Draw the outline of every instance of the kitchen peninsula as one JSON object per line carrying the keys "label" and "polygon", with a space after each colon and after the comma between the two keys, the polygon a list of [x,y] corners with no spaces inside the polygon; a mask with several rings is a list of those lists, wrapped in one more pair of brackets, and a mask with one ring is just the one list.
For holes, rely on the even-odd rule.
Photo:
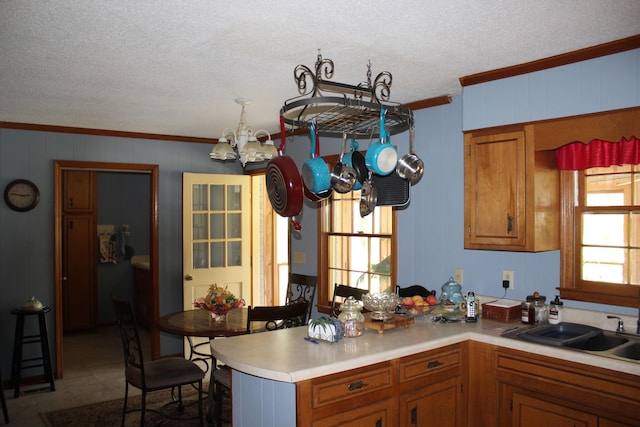
{"label": "kitchen peninsula", "polygon": [[[418,317],[410,328],[387,330],[382,335],[368,329],[362,337],[344,339],[334,344],[322,342],[314,344],[304,340],[308,330],[302,327],[212,341],[212,354],[233,369],[233,425],[237,427],[269,427],[350,425],[350,420],[371,420],[371,426],[399,426],[412,425],[409,420],[423,416],[428,405],[441,400],[443,405],[438,414],[430,414],[431,421],[437,418],[442,426],[467,426],[467,408],[472,408],[477,425],[494,425],[499,418],[501,425],[527,425],[515,422],[519,405],[537,406],[521,400],[546,395],[554,404],[544,399],[536,402],[541,411],[561,407],[561,413],[579,420],[588,417],[584,425],[631,426],[640,422],[640,362],[626,361],[514,340],[500,336],[503,331],[522,324],[481,320],[474,324],[439,324]],[[556,389],[560,397],[552,397]],[[489,424],[478,421],[481,416]]]}

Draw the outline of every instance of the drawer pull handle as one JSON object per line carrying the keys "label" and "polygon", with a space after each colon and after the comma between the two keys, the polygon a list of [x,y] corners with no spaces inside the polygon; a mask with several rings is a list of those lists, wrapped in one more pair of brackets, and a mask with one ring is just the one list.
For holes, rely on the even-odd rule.
{"label": "drawer pull handle", "polygon": [[369,385],[367,384],[366,384],[361,381],[356,381],[358,382],[351,383],[349,386],[349,391],[352,391],[360,389],[365,387]]}
{"label": "drawer pull handle", "polygon": [[511,214],[507,214],[507,233],[510,234],[513,230],[513,217]]}
{"label": "drawer pull handle", "polygon": [[427,368],[430,369],[436,368],[443,365],[443,363],[442,363],[437,360],[433,361],[428,362]]}

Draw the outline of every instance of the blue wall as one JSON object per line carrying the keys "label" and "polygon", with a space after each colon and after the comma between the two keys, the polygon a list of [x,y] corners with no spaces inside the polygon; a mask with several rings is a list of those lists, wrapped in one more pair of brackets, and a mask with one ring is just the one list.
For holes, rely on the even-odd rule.
{"label": "blue wall", "polygon": [[[503,291],[500,284],[502,269],[515,271],[515,288],[507,297],[521,299],[536,290],[549,297],[553,296],[559,280],[559,255],[557,251],[533,254],[463,250],[463,130],[636,106],[640,105],[640,49],[572,65],[468,87],[448,105],[416,111],[416,152],[425,162],[425,173],[421,181],[411,189],[411,205],[399,213],[399,285],[416,283],[438,289],[458,267],[464,269],[464,289],[501,297]],[[160,221],[160,313],[164,314],[182,309],[182,243],[181,214],[182,172],[223,173],[242,173],[238,163],[212,162],[208,156],[211,146],[202,144],[0,129],[0,183],[3,187],[14,178],[29,178],[41,188],[41,202],[33,211],[26,213],[12,212],[3,202],[0,211],[0,346],[11,349],[15,319],[8,312],[33,295],[47,304],[53,306],[53,160],[69,160],[158,164],[160,171],[159,217]],[[293,264],[292,271],[305,274],[316,274],[316,208],[306,201],[301,218],[303,231],[292,239],[292,250],[306,252],[306,264]],[[306,135],[289,138],[286,151],[300,165],[308,157],[309,139]],[[567,306],[594,309],[630,315],[636,313],[631,309],[567,301]],[[180,351],[181,341],[164,335],[161,344],[163,354]],[[338,153],[340,140],[324,138],[321,147],[323,154]],[[408,151],[407,132],[392,138],[402,154]],[[1,369],[8,373],[9,361],[4,352]],[[54,316],[49,314],[51,336]],[[273,105],[274,113],[281,105]]]}

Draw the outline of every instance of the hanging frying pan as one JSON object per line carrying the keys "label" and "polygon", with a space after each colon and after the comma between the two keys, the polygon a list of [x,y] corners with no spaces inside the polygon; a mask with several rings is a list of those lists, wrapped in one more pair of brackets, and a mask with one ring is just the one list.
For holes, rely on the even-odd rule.
{"label": "hanging frying pan", "polygon": [[278,150],[280,155],[271,159],[267,165],[265,174],[266,180],[267,191],[272,207],[280,216],[287,217],[292,217],[300,214],[303,206],[303,186],[301,176],[295,163],[291,157],[282,154],[286,141],[286,132],[284,124],[284,116],[280,116],[281,137],[282,141]]}

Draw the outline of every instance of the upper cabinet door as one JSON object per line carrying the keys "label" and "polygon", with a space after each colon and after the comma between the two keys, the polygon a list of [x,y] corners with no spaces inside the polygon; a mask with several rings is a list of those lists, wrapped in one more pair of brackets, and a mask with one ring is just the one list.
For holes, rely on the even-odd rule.
{"label": "upper cabinet door", "polygon": [[465,248],[518,251],[539,251],[559,249],[559,173],[555,165],[554,151],[535,151],[532,128],[528,125],[517,129],[511,128],[469,132],[465,134]]}
{"label": "upper cabinet door", "polygon": [[65,213],[74,212],[92,212],[95,207],[95,189],[96,183],[94,171],[78,170],[65,170],[63,173],[63,209]]}

